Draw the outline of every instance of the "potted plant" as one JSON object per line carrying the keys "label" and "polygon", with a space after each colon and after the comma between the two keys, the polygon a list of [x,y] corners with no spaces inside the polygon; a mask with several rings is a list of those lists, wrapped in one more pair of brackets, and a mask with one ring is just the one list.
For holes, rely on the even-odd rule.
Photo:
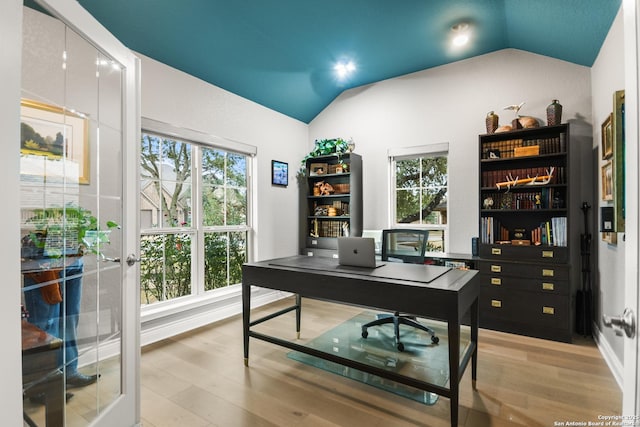
{"label": "potted plant", "polygon": [[[23,257],[28,258],[56,258],[72,255],[81,256],[86,253],[90,253],[102,256],[98,249],[100,244],[110,244],[109,235],[112,228],[120,228],[118,224],[112,221],[106,221],[106,229],[100,228],[96,217],[92,215],[90,210],[71,204],[64,207],[54,207],[34,210],[32,217],[26,221],[35,228],[23,239]],[[44,254],[48,236],[50,241],[54,236],[60,238],[60,245],[49,245]]]}
{"label": "potted plant", "polygon": [[[110,243],[109,234],[113,228],[119,228],[118,224],[112,221],[106,221],[106,229],[100,229],[97,219],[89,210],[69,203],[66,207],[54,207],[34,210],[32,217],[28,219],[27,223],[33,226],[33,230],[23,237],[21,254],[23,261],[23,269],[25,276],[30,277],[36,283],[50,283],[39,288],[44,300],[51,305],[62,301],[58,281],[59,273],[65,266],[65,257],[80,257],[88,253],[104,256],[99,250],[100,245]],[[34,260],[33,264],[29,265],[29,260]]]}

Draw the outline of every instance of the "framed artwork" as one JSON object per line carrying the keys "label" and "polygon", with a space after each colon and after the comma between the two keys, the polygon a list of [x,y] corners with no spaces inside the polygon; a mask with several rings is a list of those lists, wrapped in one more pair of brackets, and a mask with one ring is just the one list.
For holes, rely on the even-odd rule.
{"label": "framed artwork", "polygon": [[625,140],[625,132],[624,125],[625,121],[624,117],[625,113],[625,90],[615,91],[613,98],[612,128],[613,142],[613,158],[615,178],[615,188],[614,201],[616,232],[625,232]]}
{"label": "framed artwork", "polygon": [[89,184],[89,163],[88,118],[82,114],[74,113],[62,108],[38,102],[22,99],[21,104],[21,131],[20,142],[21,164],[21,175],[38,175],[47,178],[59,177],[63,176],[69,180],[84,184]]}
{"label": "framed artwork", "polygon": [[309,166],[309,176],[313,176],[324,175],[328,173],[328,164],[326,163],[311,163]]}
{"label": "framed artwork", "polygon": [[272,185],[279,186],[284,186],[284,187],[288,186],[288,163],[283,162],[275,160],[272,160]]}
{"label": "framed artwork", "polygon": [[601,125],[601,133],[602,141],[601,145],[602,149],[602,159],[604,160],[608,159],[612,157],[614,152],[612,121],[612,114],[610,114]]}
{"label": "framed artwork", "polygon": [[602,235],[602,240],[607,243],[611,245],[617,245],[617,233],[615,232],[603,232]]}
{"label": "framed artwork", "polygon": [[607,201],[612,201],[614,197],[614,189],[613,164],[609,159],[602,167],[602,200]]}

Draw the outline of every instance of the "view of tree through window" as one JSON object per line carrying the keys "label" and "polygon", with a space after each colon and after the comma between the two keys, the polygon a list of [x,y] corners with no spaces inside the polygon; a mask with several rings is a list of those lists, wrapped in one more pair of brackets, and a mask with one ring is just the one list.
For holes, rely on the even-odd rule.
{"label": "view of tree through window", "polygon": [[394,161],[395,183],[395,224],[415,224],[430,229],[429,240],[429,251],[444,251],[444,234],[447,222],[447,155],[441,155],[437,156],[421,156]]}
{"label": "view of tree through window", "polygon": [[[143,304],[151,304],[241,283],[241,266],[247,260],[248,174],[247,155],[239,154],[143,132],[141,148],[141,182],[140,205],[141,231],[141,300]],[[201,176],[194,176],[194,170],[199,170]]]}

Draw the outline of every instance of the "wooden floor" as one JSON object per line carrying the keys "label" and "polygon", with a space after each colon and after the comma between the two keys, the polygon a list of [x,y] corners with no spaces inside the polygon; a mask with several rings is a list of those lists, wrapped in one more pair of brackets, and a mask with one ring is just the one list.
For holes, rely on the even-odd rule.
{"label": "wooden floor", "polygon": [[[185,426],[370,426],[449,426],[449,400],[441,397],[434,406],[427,406],[286,358],[287,349],[257,340],[251,340],[249,368],[243,365],[241,317],[236,317],[145,347],[142,354],[142,419],[144,427]],[[477,391],[472,391],[469,368],[461,383],[460,426],[556,426],[569,421],[598,421],[598,415],[621,414],[621,391],[592,340],[577,337],[574,344],[559,343],[480,329]],[[313,338],[358,313],[362,309],[304,299],[302,337]],[[268,332],[291,330],[291,339],[295,338],[294,326],[290,317],[274,319],[261,326]],[[253,315],[290,304],[289,300],[255,310]]]}

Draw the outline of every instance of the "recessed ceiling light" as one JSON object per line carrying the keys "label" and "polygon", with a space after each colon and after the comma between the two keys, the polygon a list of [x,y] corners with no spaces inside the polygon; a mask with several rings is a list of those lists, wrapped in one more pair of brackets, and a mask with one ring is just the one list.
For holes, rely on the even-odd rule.
{"label": "recessed ceiling light", "polygon": [[353,61],[347,61],[345,62],[339,62],[335,64],[334,69],[338,77],[338,78],[343,79],[352,74],[356,69],[356,67]]}
{"label": "recessed ceiling light", "polygon": [[467,44],[469,40],[469,23],[459,23],[452,26],[452,31],[454,35],[452,42],[454,46],[463,46]]}

